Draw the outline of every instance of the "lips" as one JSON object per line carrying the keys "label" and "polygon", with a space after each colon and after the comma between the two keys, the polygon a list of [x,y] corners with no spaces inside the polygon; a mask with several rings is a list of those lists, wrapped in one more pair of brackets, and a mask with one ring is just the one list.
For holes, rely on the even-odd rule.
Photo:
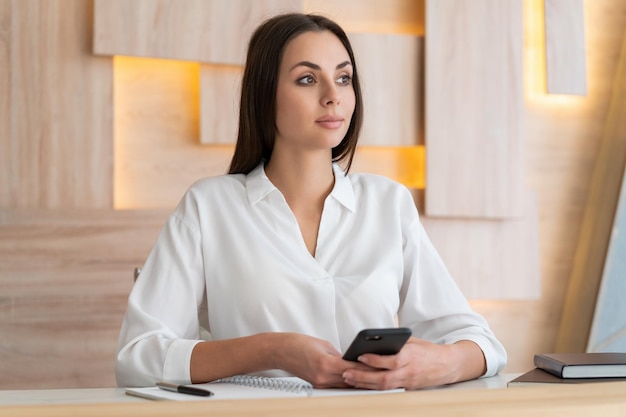
{"label": "lips", "polygon": [[321,117],[316,120],[316,124],[317,124],[322,127],[328,129],[336,129],[342,126],[344,119],[340,117],[336,116],[323,116],[325,117]]}

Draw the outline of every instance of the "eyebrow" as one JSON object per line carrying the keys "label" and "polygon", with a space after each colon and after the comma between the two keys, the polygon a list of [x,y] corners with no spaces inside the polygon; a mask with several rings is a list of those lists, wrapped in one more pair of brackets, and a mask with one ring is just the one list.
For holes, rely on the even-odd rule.
{"label": "eyebrow", "polygon": [[[301,61],[291,67],[290,71],[300,66],[302,66],[310,68],[316,70],[320,70],[321,68],[320,66],[311,62],[307,61]],[[341,69],[349,65],[352,65],[350,61],[344,61],[336,66],[336,70]]]}

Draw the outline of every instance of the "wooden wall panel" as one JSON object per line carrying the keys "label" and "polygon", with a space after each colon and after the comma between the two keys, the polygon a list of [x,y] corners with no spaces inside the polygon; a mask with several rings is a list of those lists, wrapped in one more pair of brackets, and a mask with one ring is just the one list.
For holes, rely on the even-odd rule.
{"label": "wooden wall panel", "polygon": [[346,32],[374,33],[424,35],[424,6],[425,0],[344,0],[340,1],[334,0],[304,0],[304,8],[306,13],[321,13],[329,16],[341,24]]}
{"label": "wooden wall panel", "polygon": [[[0,344],[2,351],[2,361],[0,367],[3,377],[0,383],[0,389],[77,388],[115,387],[114,364],[115,344],[126,304],[126,295],[96,294],[90,293],[78,296],[67,296],[49,297],[45,295],[31,295],[17,299],[7,299],[3,294],[0,309],[0,332],[4,335]],[[49,282],[41,285],[52,286]]]}
{"label": "wooden wall panel", "polygon": [[522,207],[524,155],[522,69],[522,0],[480,0],[469,2],[450,0],[432,0],[427,2],[426,13],[426,128],[427,166],[426,212],[430,216],[497,218],[520,216]]}
{"label": "wooden wall panel", "polygon": [[538,241],[538,221],[536,196],[528,194],[525,209],[525,216],[517,219],[499,220],[462,220],[422,217],[422,221],[426,230],[449,270],[466,296],[474,300],[488,299],[497,300],[524,300],[539,299],[541,292],[541,284]]}
{"label": "wooden wall panel", "polygon": [[11,18],[12,3],[11,0],[0,0],[0,167],[5,167],[0,169],[2,179],[0,179],[0,202],[6,202],[10,201],[11,195],[11,189],[8,177],[8,172],[14,172],[13,164],[17,162],[15,156],[11,154],[8,137],[10,139],[11,131],[11,126],[10,122],[11,118],[10,81],[10,66]]}
{"label": "wooden wall panel", "polygon": [[364,145],[401,146],[413,146],[420,143],[420,129],[423,115],[422,102],[422,73],[423,63],[422,59],[423,43],[422,38],[410,35],[368,34],[349,33],[349,37],[352,44],[360,74],[364,105],[364,120],[360,142]]}
{"label": "wooden wall panel", "polygon": [[238,65],[244,62],[248,39],[258,23],[271,15],[281,11],[303,11],[302,0],[185,0],[184,4],[165,0],[95,0],[95,17],[94,50],[95,54],[112,55],[127,55],[144,57],[163,58]]}
{"label": "wooden wall panel", "polygon": [[547,83],[547,92],[553,94],[572,94],[585,95],[587,91],[584,25],[584,15],[583,0],[544,0],[545,14],[546,79]]}
{"label": "wooden wall panel", "polygon": [[563,308],[562,319],[556,346],[557,350],[563,352],[583,352],[586,348],[594,310],[616,209],[626,160],[626,75],[626,31],[623,31],[622,44],[619,63],[615,73],[611,99],[602,137],[591,180],[590,188],[572,271]]}
{"label": "wooden wall panel", "polygon": [[235,144],[238,132],[239,108],[241,89],[241,82],[243,71],[242,67],[228,66],[202,65],[201,70],[201,97],[200,142],[204,144]]}
{"label": "wooden wall panel", "polygon": [[114,386],[114,358],[118,333],[133,280],[132,270],[135,266],[142,265],[167,216],[167,212],[132,212],[101,210],[64,210],[60,211],[40,210],[4,211],[0,212],[0,339],[0,348],[2,352],[0,389],[16,389],[54,387],[91,387]]}
{"label": "wooden wall panel", "polygon": [[25,0],[18,3],[14,2],[8,17],[5,3],[3,18],[5,29],[10,19],[10,35],[4,30],[4,50],[6,55],[6,40],[10,39],[9,48],[10,60],[3,77],[6,88],[6,71],[9,71],[10,85],[3,93],[13,103],[7,125],[9,135],[3,138],[4,158],[10,158],[0,179],[1,196],[0,207],[60,207],[97,208],[112,207],[112,144],[110,139],[112,132],[112,70],[110,60],[93,58],[89,54],[92,28],[90,3],[82,0],[52,0],[43,2],[38,0]]}

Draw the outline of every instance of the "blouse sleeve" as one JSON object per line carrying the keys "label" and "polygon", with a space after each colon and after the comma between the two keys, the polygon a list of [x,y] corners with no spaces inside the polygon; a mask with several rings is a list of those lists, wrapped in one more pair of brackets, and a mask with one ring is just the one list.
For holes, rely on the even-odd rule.
{"label": "blouse sleeve", "polygon": [[[186,223],[182,218],[175,214],[170,216],[159,236],[130,294],[126,314],[123,320],[118,343],[116,361],[116,377],[118,386],[151,386],[162,380],[183,384],[191,382],[189,367],[192,350],[199,341],[200,326],[197,313],[203,298],[204,284],[200,234]],[[190,308],[195,302],[196,308]]]}
{"label": "blouse sleeve", "polygon": [[435,343],[450,344],[463,340],[474,341],[482,350],[486,361],[487,369],[483,376],[492,376],[501,371],[506,364],[507,355],[503,346],[497,339],[482,316],[474,312],[456,284],[424,230],[412,199],[409,194],[409,202],[404,206],[402,216],[404,222],[404,278],[401,290],[401,303],[398,317],[400,325],[410,327],[415,337],[421,338]]}

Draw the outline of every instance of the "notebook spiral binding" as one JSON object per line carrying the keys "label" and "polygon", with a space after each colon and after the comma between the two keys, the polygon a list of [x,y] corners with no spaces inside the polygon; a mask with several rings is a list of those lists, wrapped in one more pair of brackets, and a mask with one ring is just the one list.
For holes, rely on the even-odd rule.
{"label": "notebook spiral binding", "polygon": [[233,383],[238,385],[282,391],[296,393],[304,393],[307,395],[311,395],[313,391],[313,386],[305,381],[295,380],[287,378],[258,376],[254,375],[237,375],[231,377],[219,379],[217,382]]}

